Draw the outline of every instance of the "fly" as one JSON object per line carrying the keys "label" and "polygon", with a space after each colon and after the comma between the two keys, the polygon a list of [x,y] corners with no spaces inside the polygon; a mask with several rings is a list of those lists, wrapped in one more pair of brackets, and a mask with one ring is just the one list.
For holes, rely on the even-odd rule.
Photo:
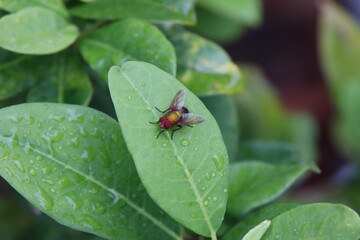
{"label": "fly", "polygon": [[182,89],[177,92],[170,105],[166,110],[162,111],[155,107],[159,112],[164,113],[164,116],[160,117],[157,122],[149,122],[152,124],[158,124],[161,130],[157,136],[157,138],[165,131],[173,127],[178,127],[172,130],[171,139],[173,139],[173,135],[175,131],[180,130],[184,126],[193,127],[192,124],[197,124],[201,123],[206,120],[203,116],[196,114],[190,113],[188,109],[184,107],[185,97],[185,90]]}

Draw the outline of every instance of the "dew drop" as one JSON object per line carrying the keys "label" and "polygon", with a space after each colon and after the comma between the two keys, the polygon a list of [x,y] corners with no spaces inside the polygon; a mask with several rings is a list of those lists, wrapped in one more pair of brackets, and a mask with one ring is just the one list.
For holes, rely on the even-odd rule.
{"label": "dew drop", "polygon": [[37,161],[41,161],[42,160],[42,156],[38,155],[36,158]]}
{"label": "dew drop", "polygon": [[83,205],[83,201],[73,192],[71,192],[64,195],[64,197],[67,202],[71,207],[72,209],[76,210],[80,209]]}
{"label": "dew drop", "polygon": [[41,181],[50,185],[54,185],[54,181],[49,179],[41,179]]}
{"label": "dew drop", "polygon": [[23,164],[22,163],[22,162],[15,160],[13,160],[13,162],[18,170],[21,172],[25,172],[25,169]]}
{"label": "dew drop", "polygon": [[141,82],[141,86],[145,87],[146,86],[146,82]]}
{"label": "dew drop", "polygon": [[32,168],[29,170],[29,174],[32,176],[36,176],[36,170]]}
{"label": "dew drop", "polygon": [[34,164],[35,161],[32,159],[30,159],[29,162],[30,164]]}
{"label": "dew drop", "polygon": [[146,109],[149,113],[150,112],[153,110],[150,106],[147,106]]}
{"label": "dew drop", "polygon": [[216,197],[211,198],[214,200],[212,201],[217,201],[219,199]]}
{"label": "dew drop", "polygon": [[228,190],[229,189],[225,188],[224,187],[223,192],[227,193],[225,192],[228,192]]}
{"label": "dew drop", "polygon": [[205,207],[206,206],[210,203],[206,200],[204,202]]}
{"label": "dew drop", "polygon": [[89,216],[86,216],[77,221],[79,224],[88,229],[94,231],[94,230],[98,230],[102,228],[100,223],[95,220],[95,219],[88,215]]}
{"label": "dew drop", "polygon": [[128,96],[127,99],[130,100],[133,98],[130,96]]}
{"label": "dew drop", "polygon": [[99,202],[94,202],[96,203],[92,203],[91,208],[91,209],[97,213],[102,214],[104,214],[106,211],[106,206],[103,204]]}
{"label": "dew drop", "polygon": [[223,169],[225,160],[224,161],[224,157],[220,155],[216,154],[214,154],[212,158],[213,161],[215,165],[217,170],[219,171]]}
{"label": "dew drop", "polygon": [[163,143],[162,146],[165,147],[168,145],[165,143]]}
{"label": "dew drop", "polygon": [[42,210],[48,211],[52,210],[53,206],[53,199],[42,189],[38,187],[37,191],[34,192],[34,197],[37,201],[39,205]]}
{"label": "dew drop", "polygon": [[70,179],[65,175],[63,175],[58,182],[58,183],[62,189],[65,189],[72,185],[72,183]]}
{"label": "dew drop", "polygon": [[188,146],[189,145],[189,141],[186,139],[182,139],[184,140],[181,140],[180,144],[183,146]]}

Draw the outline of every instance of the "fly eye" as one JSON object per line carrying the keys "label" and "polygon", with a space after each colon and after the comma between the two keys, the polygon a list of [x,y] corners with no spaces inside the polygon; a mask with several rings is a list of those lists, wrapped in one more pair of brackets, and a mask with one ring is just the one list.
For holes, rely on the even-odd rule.
{"label": "fly eye", "polygon": [[165,121],[164,124],[164,128],[166,129],[170,128],[170,122],[169,121]]}

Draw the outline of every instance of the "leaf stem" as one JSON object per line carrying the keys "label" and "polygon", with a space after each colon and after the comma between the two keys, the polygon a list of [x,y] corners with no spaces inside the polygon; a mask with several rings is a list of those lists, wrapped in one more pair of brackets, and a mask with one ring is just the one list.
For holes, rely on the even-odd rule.
{"label": "leaf stem", "polygon": [[217,240],[216,232],[212,232],[211,235],[211,240]]}

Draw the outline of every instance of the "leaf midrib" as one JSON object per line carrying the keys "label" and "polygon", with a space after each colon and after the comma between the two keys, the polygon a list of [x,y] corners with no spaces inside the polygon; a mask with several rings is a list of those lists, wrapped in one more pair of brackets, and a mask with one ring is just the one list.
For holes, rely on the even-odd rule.
{"label": "leaf midrib", "polygon": [[[123,199],[128,205],[134,209],[140,214],[147,218],[169,235],[175,239],[180,240],[182,240],[182,237],[177,235],[176,233],[154,217],[129,199],[115,189],[107,187],[107,186],[95,179],[91,176],[87,175],[69,165],[62,162],[54,157],[35,148],[30,145],[29,144],[29,149],[30,149],[42,156],[49,159],[65,168],[70,170],[77,174],[78,174],[98,186],[113,194],[117,197],[114,201],[114,205],[119,199]],[[12,141],[16,142],[20,145],[24,145],[25,144],[12,138]],[[0,138],[4,138],[1,135]]]}
{"label": "leaf midrib", "polygon": [[[172,141],[168,132],[166,132],[166,136],[168,137],[169,141],[171,144],[178,159],[183,167],[185,173],[196,197],[198,203],[205,220],[206,224],[207,224],[211,234],[213,237],[216,233],[212,225],[208,214],[206,210],[205,206],[201,197],[200,191],[198,189],[193,179],[189,169],[184,159],[177,153],[179,152],[176,146],[173,141]],[[134,89],[136,88],[127,75],[123,72],[121,67],[121,71],[126,79]],[[139,96],[143,99],[144,102],[150,106],[152,106],[150,104],[140,92],[138,92]],[[152,112],[155,118],[157,117],[153,111]]]}

